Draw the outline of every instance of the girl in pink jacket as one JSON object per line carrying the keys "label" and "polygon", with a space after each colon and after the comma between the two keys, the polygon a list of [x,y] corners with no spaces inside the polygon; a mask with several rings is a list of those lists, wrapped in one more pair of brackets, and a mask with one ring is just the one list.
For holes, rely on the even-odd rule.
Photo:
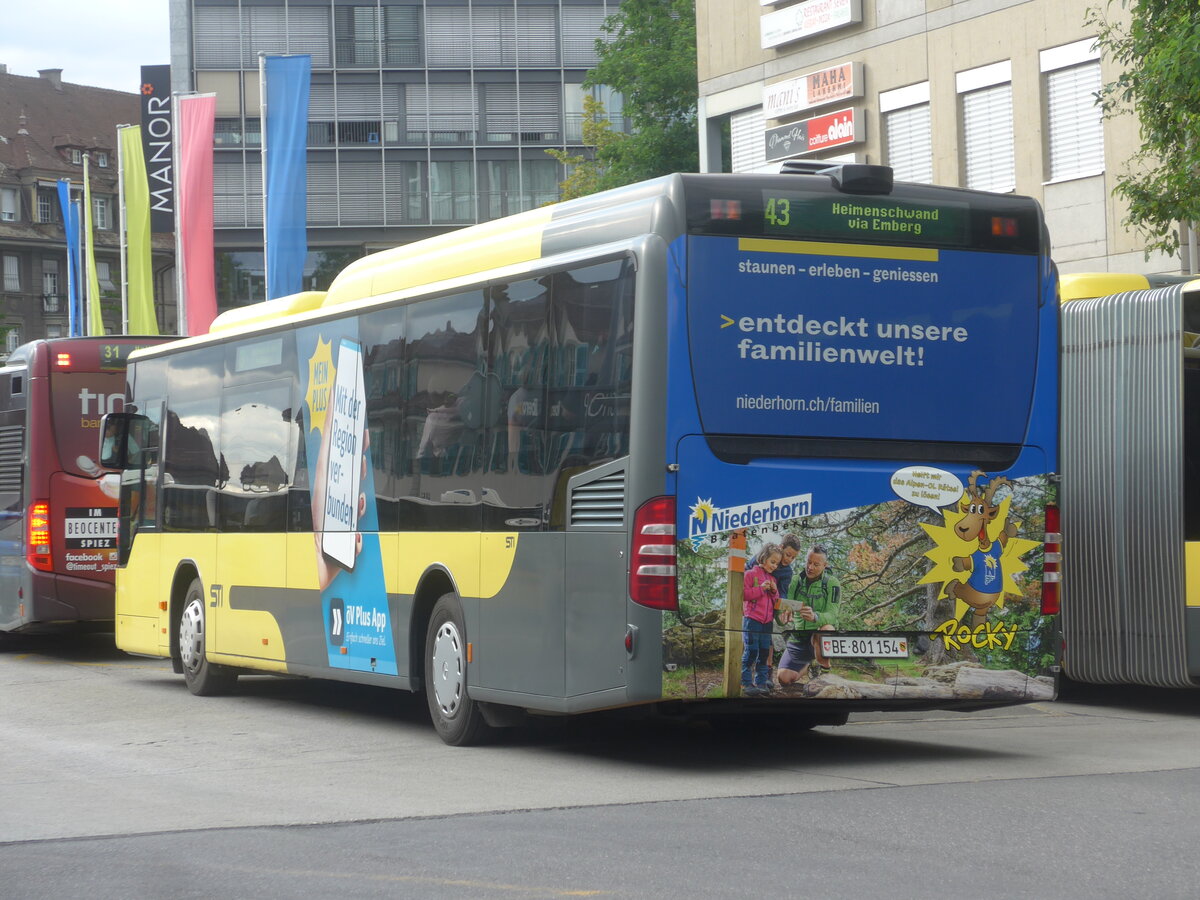
{"label": "girl in pink jacket", "polygon": [[772,574],[782,561],[781,547],[770,542],[762,548],[754,560],[755,565],[745,573],[743,599],[743,631],[744,651],[742,659],[741,684],[743,696],[762,696],[770,693],[772,689],[770,658],[773,623],[780,604],[778,586]]}

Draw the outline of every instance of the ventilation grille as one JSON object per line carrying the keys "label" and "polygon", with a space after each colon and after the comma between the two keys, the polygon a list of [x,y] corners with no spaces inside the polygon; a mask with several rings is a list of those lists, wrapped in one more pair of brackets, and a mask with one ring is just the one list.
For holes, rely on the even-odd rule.
{"label": "ventilation grille", "polygon": [[20,493],[22,486],[24,428],[20,425],[0,426],[0,491]]}
{"label": "ventilation grille", "polygon": [[[570,495],[570,526],[580,528],[596,528],[619,529],[624,526],[625,494],[625,468],[621,467],[601,474],[590,472],[580,477],[582,483],[572,484]],[[584,483],[583,478],[597,475]]]}

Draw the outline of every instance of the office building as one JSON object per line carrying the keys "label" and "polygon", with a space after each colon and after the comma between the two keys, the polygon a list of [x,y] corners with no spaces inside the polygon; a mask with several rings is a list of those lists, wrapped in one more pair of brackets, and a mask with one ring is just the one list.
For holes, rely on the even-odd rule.
{"label": "office building", "polygon": [[[616,11],[620,0],[171,0],[172,89],[216,93],[215,230],[218,305],[223,309],[264,299],[259,52],[309,54],[312,62],[307,161],[308,258],[304,287],[321,289],[348,261],[365,253],[556,201],[564,171],[545,148],[580,150],[584,76],[596,61],[595,46],[604,19]],[[619,97],[599,94],[620,129]]]}
{"label": "office building", "polygon": [[[1112,195],[1116,179],[1141,142],[1133,115],[1105,120],[1095,102],[1096,92],[1118,74],[1096,45],[1097,28],[1085,21],[1091,0],[697,0],[698,52],[703,170],[776,171],[783,158],[846,159],[893,166],[896,178],[1032,195],[1044,205],[1056,259],[1061,271],[1125,271],[1170,274],[1197,270],[1194,236],[1185,231],[1179,256],[1144,255],[1145,241],[1123,224],[1127,207]],[[1104,8],[1112,15],[1129,15],[1118,3]],[[731,138],[725,146],[720,136],[726,127]]]}

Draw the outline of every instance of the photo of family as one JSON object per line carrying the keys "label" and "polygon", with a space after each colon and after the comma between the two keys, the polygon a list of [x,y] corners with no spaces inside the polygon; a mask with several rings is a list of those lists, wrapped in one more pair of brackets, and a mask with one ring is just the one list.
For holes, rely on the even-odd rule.
{"label": "photo of family", "polygon": [[902,699],[1053,696],[1049,668],[1055,663],[1048,621],[1040,612],[1045,507],[1054,488],[1044,476],[1010,480],[975,471],[962,480],[942,471],[937,492],[907,490],[903,477],[892,479],[897,498],[871,505],[759,524],[745,529],[713,533],[678,543],[680,609],[664,635],[664,695],[685,698],[736,697]]}

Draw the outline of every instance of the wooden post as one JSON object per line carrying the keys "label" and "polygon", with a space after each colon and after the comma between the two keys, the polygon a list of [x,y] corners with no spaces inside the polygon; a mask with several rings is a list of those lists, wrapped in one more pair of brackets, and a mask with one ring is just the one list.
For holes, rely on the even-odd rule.
{"label": "wooden post", "polygon": [[742,612],[747,541],[745,529],[732,532],[729,543],[727,601],[725,621],[725,659],[724,674],[725,696],[731,698],[739,697],[741,692],[741,661],[744,648],[742,634]]}

